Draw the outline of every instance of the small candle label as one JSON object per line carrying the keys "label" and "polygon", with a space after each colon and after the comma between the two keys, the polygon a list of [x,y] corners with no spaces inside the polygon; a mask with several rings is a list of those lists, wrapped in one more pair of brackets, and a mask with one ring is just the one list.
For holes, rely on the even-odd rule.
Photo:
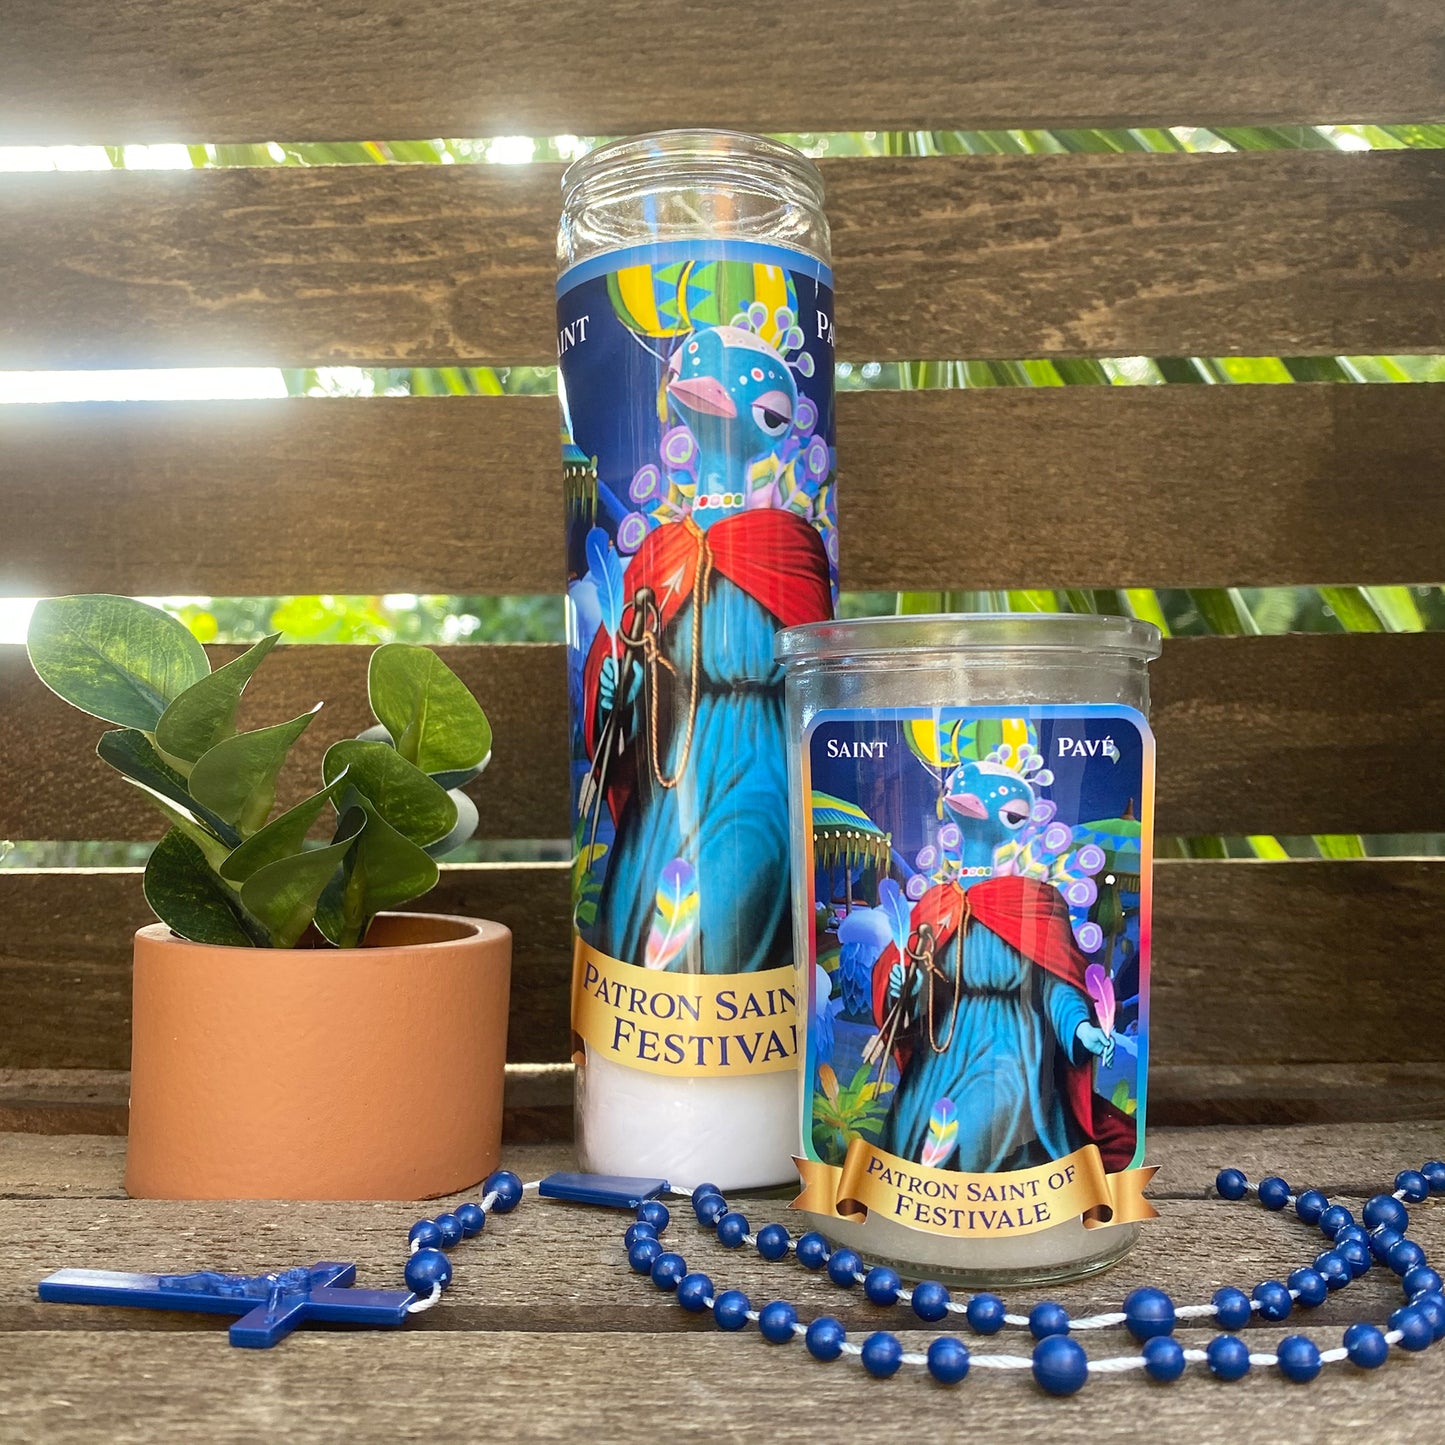
{"label": "small candle label", "polygon": [[800,994],[809,1018],[799,1208],[856,1220],[876,1211],[913,1229],[941,1235],[999,1237],[1027,1234],[1079,1217],[1091,1225],[1134,1221],[1154,1214],[1142,1196],[1146,1077],[1154,755],[1147,720],[1130,708],[1090,705],[960,709],[840,710],[817,714],[804,741],[803,787],[811,860],[812,950]]}
{"label": "small candle label", "polygon": [[602,255],[573,267],[558,281],[558,342],[566,509],[573,822],[574,1034],[594,1052],[638,1070],[688,1077],[774,1072],[795,1068],[800,1049],[790,905],[784,701],[772,640],[778,627],[828,619],[836,607],[837,542],[833,441],[833,296],[829,268],[804,253],[741,241],[660,242]]}

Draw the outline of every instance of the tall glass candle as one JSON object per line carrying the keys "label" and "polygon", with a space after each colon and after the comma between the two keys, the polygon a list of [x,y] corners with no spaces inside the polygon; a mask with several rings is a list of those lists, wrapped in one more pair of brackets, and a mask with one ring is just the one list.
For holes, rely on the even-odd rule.
{"label": "tall glass candle", "polygon": [[884,617],[796,628],[778,639],[787,669],[798,997],[810,1020],[800,1084],[802,1207],[828,1236],[909,1271],[977,1284],[1040,1282],[1088,1273],[1120,1257],[1153,1212],[1142,1196],[1146,1093],[1154,749],[1148,724],[1148,661],[1159,654],[1159,631],[1148,623],[1106,616]]}
{"label": "tall glass candle", "polygon": [[800,152],[764,138],[714,131],[676,131],[623,140],[593,151],[566,171],[559,242],[558,339],[565,491],[573,828],[573,1021],[578,1151],[585,1169],[665,1176],[677,1186],[709,1180],[724,1188],[776,1184],[793,1176],[796,1147],[795,1073],[800,1043],[790,911],[783,683],[773,646],[776,629],[831,618],[835,612],[837,544],[833,438],[833,293],[821,176]]}

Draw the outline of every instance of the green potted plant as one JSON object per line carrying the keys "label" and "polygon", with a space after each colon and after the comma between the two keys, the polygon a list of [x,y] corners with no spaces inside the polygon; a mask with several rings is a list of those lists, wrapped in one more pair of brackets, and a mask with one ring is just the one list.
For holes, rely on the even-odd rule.
{"label": "green potted plant", "polygon": [[468,688],[427,647],[388,643],[371,654],[367,689],[378,726],[326,749],[318,791],[277,814],[276,782],[289,751],[321,709],[264,728],[236,731],[241,694],[280,636],[272,634],[214,672],[201,645],[176,618],[130,598],[92,594],[44,600],[35,609],[27,640],[39,679],[66,701],[115,727],[101,736],[97,754],[149,797],[170,824],[144,870],[145,899],[161,921],[136,934],[128,1191],[143,1197],[423,1198],[467,1187],[495,1167],[499,1151],[511,940],[501,924],[397,909],[427,893],[439,879],[436,859],[473,835],[479,815],[463,788],[491,758],[491,727]]}

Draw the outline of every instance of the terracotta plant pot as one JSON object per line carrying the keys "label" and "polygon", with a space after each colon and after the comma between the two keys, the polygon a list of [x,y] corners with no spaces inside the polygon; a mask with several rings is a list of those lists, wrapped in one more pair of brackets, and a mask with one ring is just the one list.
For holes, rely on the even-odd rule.
{"label": "terracotta plant pot", "polygon": [[252,949],[191,944],[158,923],[136,933],[130,1127],[125,1186],[131,1196],[165,1198],[411,1199],[469,1188],[496,1167],[499,1158],[511,947],[510,930],[496,923],[433,914],[399,913],[378,915],[362,949]]}

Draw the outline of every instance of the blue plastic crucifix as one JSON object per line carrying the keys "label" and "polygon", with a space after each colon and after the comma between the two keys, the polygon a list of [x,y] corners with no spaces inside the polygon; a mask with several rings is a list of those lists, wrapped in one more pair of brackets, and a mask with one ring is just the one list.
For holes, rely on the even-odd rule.
{"label": "blue plastic crucifix", "polygon": [[407,1305],[416,1298],[409,1292],[352,1289],[356,1265],[348,1263],[320,1262],[310,1267],[251,1277],[210,1272],[175,1275],[154,1275],[78,1269],[60,1270],[39,1283],[39,1296],[43,1301],[139,1307],[242,1315],[229,1328],[230,1344],[247,1348],[270,1348],[304,1322],[319,1321],[378,1327],[400,1327],[407,1318]]}

